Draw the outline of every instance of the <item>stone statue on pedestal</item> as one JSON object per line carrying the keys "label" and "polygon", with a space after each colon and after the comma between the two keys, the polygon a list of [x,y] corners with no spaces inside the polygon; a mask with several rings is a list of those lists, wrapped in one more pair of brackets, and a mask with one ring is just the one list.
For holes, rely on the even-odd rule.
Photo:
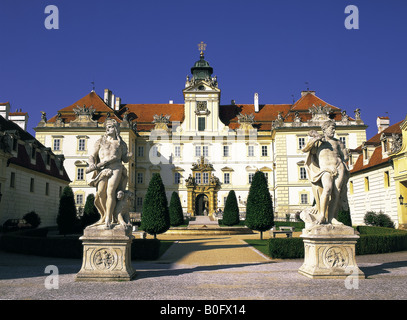
{"label": "stone statue on pedestal", "polygon": [[128,152],[127,145],[120,136],[120,130],[119,125],[115,119],[108,119],[105,124],[106,128],[106,133],[96,142],[92,153],[89,158],[89,167],[86,173],[94,172],[90,185],[96,187],[95,205],[101,216],[100,220],[92,226],[105,225],[106,228],[110,228],[114,222],[124,226],[130,223],[127,216],[120,215],[120,220],[117,212],[115,212],[116,206],[120,207],[119,211],[129,211],[124,207],[130,205],[129,203],[133,196],[130,191],[125,191],[128,179],[127,170],[121,162],[127,163],[133,154]]}
{"label": "stone statue on pedestal", "polygon": [[94,172],[90,185],[96,187],[95,205],[101,216],[100,220],[94,224],[85,228],[84,235],[80,238],[83,242],[83,258],[82,267],[76,277],[76,281],[115,281],[132,280],[136,274],[131,262],[131,244],[134,238],[129,217],[129,210],[133,201],[133,193],[125,189],[128,181],[127,171],[122,162],[127,163],[132,155],[128,151],[127,146],[120,136],[119,125],[116,120],[108,118],[105,123],[106,133],[94,144],[94,149],[89,158],[89,167],[87,172]]}
{"label": "stone statue on pedestal", "polygon": [[341,224],[337,219],[338,213],[342,208],[348,210],[347,193],[347,184],[350,174],[346,163],[349,157],[347,150],[341,141],[334,137],[335,133],[335,121],[327,120],[321,127],[323,135],[321,135],[315,131],[309,131],[310,139],[302,151],[308,153],[305,165],[309,179],[311,183],[316,205],[309,209],[302,212],[300,217],[306,222],[306,227],[310,227],[315,224],[332,224],[336,225]]}
{"label": "stone statue on pedestal", "polygon": [[355,245],[360,236],[352,227],[346,226],[337,220],[339,211],[343,209],[348,210],[347,193],[347,184],[350,174],[347,166],[348,156],[347,150],[341,141],[335,138],[335,121],[327,120],[321,126],[323,136],[313,130],[309,132],[310,139],[302,151],[308,153],[305,165],[312,188],[316,205],[301,212],[300,217],[306,223],[301,235],[304,242],[304,262],[298,272],[310,278],[346,278],[350,276],[358,278],[364,278],[364,274],[357,266],[355,256]]}

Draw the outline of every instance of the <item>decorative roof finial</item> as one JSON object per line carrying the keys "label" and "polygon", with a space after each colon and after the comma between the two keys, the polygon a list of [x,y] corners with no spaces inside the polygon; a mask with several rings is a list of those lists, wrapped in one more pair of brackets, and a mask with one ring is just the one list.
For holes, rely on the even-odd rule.
{"label": "decorative roof finial", "polygon": [[200,56],[202,57],[204,56],[204,52],[202,52],[206,50],[207,43],[206,45],[202,40],[201,43],[198,44],[198,47],[200,51]]}

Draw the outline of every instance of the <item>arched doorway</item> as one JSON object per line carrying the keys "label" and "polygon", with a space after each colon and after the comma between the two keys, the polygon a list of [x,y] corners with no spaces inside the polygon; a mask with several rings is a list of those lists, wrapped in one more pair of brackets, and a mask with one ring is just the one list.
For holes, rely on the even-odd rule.
{"label": "arched doorway", "polygon": [[209,200],[207,195],[203,194],[199,194],[196,198],[195,203],[195,215],[199,215],[200,216],[204,215],[208,215],[209,211]]}

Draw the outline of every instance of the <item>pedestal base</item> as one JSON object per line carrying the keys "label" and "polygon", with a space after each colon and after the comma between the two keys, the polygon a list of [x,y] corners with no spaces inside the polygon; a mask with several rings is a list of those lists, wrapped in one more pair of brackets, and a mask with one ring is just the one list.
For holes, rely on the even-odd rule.
{"label": "pedestal base", "polygon": [[133,239],[131,227],[125,228],[119,225],[114,225],[112,229],[107,229],[103,226],[89,227],[84,230],[84,235],[80,238],[83,242],[83,259],[82,268],[76,276],[76,281],[128,281],[135,277],[135,271],[132,266],[131,261],[131,243]]}
{"label": "pedestal base", "polygon": [[303,229],[302,237],[304,242],[305,257],[303,265],[299,268],[299,273],[311,278],[345,278],[350,277],[365,278],[364,273],[357,267],[355,256],[355,245],[359,237],[353,228],[342,225],[335,225],[328,224],[324,225],[316,225],[308,229]]}

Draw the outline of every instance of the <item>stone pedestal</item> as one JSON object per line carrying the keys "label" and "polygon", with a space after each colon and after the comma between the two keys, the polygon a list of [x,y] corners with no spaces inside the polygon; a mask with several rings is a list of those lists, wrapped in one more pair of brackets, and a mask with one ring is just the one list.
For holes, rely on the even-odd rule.
{"label": "stone pedestal", "polygon": [[135,271],[132,266],[131,261],[131,243],[133,239],[132,231],[131,227],[124,227],[120,225],[114,225],[112,229],[107,229],[103,226],[91,227],[87,227],[84,231],[84,235],[80,238],[83,242],[83,259],[82,268],[76,276],[76,281],[130,281],[135,275]]}
{"label": "stone pedestal", "polygon": [[358,268],[355,257],[355,245],[359,237],[353,228],[343,225],[338,225],[327,224],[323,225],[316,225],[308,229],[303,229],[302,237],[304,242],[305,255],[303,265],[299,268],[299,273],[311,278],[345,278],[350,277],[364,278],[363,272]]}

